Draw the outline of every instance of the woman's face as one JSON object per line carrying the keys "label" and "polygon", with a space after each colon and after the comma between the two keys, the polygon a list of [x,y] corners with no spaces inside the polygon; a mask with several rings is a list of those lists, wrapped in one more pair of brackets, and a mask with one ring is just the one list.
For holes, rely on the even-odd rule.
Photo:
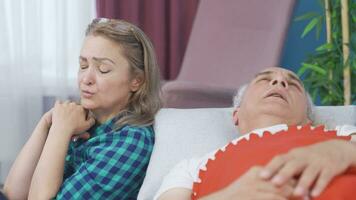
{"label": "woman's face", "polygon": [[130,97],[131,93],[137,90],[139,86],[138,82],[135,78],[131,78],[129,63],[123,55],[121,47],[117,44],[102,36],[97,36],[89,35],[84,40],[79,59],[80,65],[78,73],[78,84],[80,91],[81,103],[83,107],[97,113],[108,115],[113,115],[124,109],[127,104]]}

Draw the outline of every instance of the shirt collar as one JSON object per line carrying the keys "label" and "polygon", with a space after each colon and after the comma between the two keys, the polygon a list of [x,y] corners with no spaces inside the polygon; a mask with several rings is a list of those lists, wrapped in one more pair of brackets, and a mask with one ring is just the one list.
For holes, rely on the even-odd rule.
{"label": "shirt collar", "polygon": [[276,125],[275,125],[263,128],[255,129],[250,132],[243,135],[239,137],[232,141],[235,144],[239,141],[243,139],[245,139],[249,140],[249,135],[250,137],[251,133],[254,133],[261,137],[262,137],[264,132],[267,131],[273,134],[283,130],[287,130],[288,128],[289,127],[285,124],[278,124]]}
{"label": "shirt collar", "polygon": [[279,124],[275,125],[268,127],[252,130],[251,132],[246,134],[246,135],[250,135],[252,133],[258,134],[260,136],[264,135],[263,134],[263,132],[267,131],[272,133],[273,134],[282,130],[287,130],[288,128],[289,127],[285,124]]}
{"label": "shirt collar", "polygon": [[101,124],[97,123],[92,127],[89,130],[89,132],[91,136],[92,137],[103,134],[108,133],[115,129],[115,124],[122,116],[123,115],[118,115],[108,120]]}

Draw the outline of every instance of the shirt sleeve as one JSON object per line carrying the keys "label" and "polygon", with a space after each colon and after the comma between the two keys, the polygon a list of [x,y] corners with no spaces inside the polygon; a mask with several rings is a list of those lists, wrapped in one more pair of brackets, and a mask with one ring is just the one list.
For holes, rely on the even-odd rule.
{"label": "shirt sleeve", "polygon": [[88,160],[81,165],[76,172],[66,179],[64,181],[57,195],[56,199],[114,199],[118,197],[123,199],[139,188],[145,172],[153,146],[153,141],[151,141],[147,133],[138,129],[127,129],[111,134],[107,134],[104,138],[99,138],[96,145],[88,148]]}
{"label": "shirt sleeve", "polygon": [[155,195],[153,200],[156,200],[165,192],[171,189],[176,188],[181,188],[192,189],[194,178],[190,172],[189,167],[189,160],[184,160],[179,163],[173,168],[170,171],[164,178],[162,183],[159,189]]}
{"label": "shirt sleeve", "polygon": [[351,142],[352,142],[356,143],[356,126],[350,125],[344,125],[340,126],[336,126],[337,135],[340,136],[351,136]]}
{"label": "shirt sleeve", "polygon": [[64,167],[63,180],[64,180],[74,173],[74,170],[72,166],[71,167],[71,163],[70,161],[73,148],[73,142],[71,141],[69,145],[67,154],[65,158],[66,161]]}
{"label": "shirt sleeve", "polygon": [[209,153],[200,158],[197,158],[187,159],[180,162],[173,168],[170,171],[164,178],[162,183],[159,189],[156,193],[154,197],[154,200],[156,200],[164,193],[171,189],[178,188],[183,188],[192,190],[192,189],[194,182],[200,181],[199,180],[199,171],[204,168],[209,158],[213,157],[215,155],[216,151],[217,150],[214,151]]}
{"label": "shirt sleeve", "polygon": [[336,126],[337,135],[340,136],[348,136],[356,134],[356,126],[348,125],[343,125],[339,126]]}

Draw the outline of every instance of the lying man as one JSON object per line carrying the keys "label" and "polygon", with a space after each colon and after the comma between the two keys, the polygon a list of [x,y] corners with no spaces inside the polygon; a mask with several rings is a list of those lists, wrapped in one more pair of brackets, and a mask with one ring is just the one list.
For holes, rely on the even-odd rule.
{"label": "lying man", "polygon": [[[316,197],[320,195],[333,178],[350,168],[356,166],[356,146],[353,142],[337,140],[326,141],[295,149],[284,154],[276,156],[264,166],[253,167],[235,181],[219,191],[204,197],[201,199],[269,199],[274,200],[287,199],[293,196],[298,197]],[[273,67],[258,73],[255,77],[246,87],[242,88],[234,99],[234,108],[233,119],[238,129],[241,134],[258,133],[269,131],[274,133],[286,129],[290,125],[304,125],[310,123],[313,105],[300,80],[293,72],[281,68]],[[184,160],[171,170],[164,180],[155,197],[160,200],[180,200],[191,199],[194,182],[198,182],[200,169],[204,168],[208,158],[215,154],[215,151],[199,159]],[[348,126],[339,126],[337,130],[337,135],[351,135],[356,133],[356,127]]]}

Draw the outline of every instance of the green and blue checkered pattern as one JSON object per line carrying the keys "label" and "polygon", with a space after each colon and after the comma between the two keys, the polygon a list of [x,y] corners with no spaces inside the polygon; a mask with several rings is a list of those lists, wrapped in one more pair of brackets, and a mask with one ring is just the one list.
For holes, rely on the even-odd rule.
{"label": "green and blue checkered pattern", "polygon": [[55,199],[103,199],[107,200],[114,199],[126,200],[137,199],[138,192],[144,178],[154,143],[154,134],[152,126],[144,127],[135,127],[127,125],[118,130],[114,130],[114,124],[117,119],[117,117],[101,125],[93,127],[90,131],[91,137],[88,141],[80,140],[76,142],[71,142],[66,159],[64,174],[63,183]]}

